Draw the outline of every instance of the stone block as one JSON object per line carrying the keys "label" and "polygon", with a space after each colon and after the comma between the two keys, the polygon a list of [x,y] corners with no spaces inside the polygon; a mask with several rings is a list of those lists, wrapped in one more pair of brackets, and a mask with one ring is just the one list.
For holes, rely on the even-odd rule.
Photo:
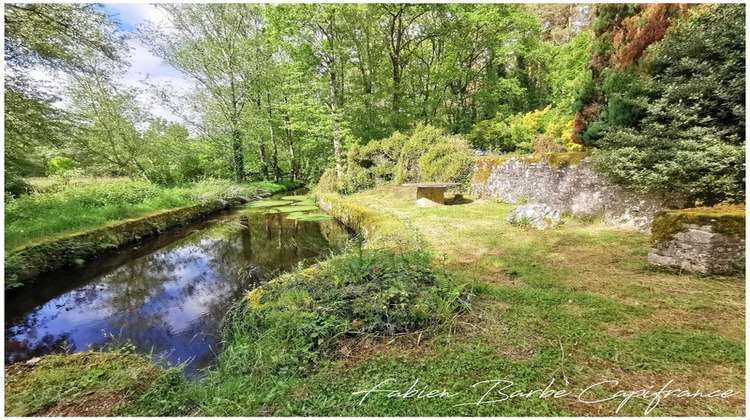
{"label": "stone block", "polygon": [[655,214],[652,230],[652,244],[648,257],[649,264],[682,271],[706,274],[715,274],[728,273],[737,270],[736,263],[745,256],[745,205],[740,206],[728,206],[661,211]]}

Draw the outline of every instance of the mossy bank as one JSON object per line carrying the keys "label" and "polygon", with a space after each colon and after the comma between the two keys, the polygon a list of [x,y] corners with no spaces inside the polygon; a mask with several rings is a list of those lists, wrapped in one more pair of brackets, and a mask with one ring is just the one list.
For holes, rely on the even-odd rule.
{"label": "mossy bank", "polygon": [[[70,265],[81,264],[88,260],[101,256],[121,246],[206,217],[229,208],[235,204],[256,200],[271,193],[252,186],[236,186],[224,183],[203,185],[184,190],[185,198],[161,203],[155,206],[175,206],[171,203],[191,203],[191,205],[154,211],[143,214],[139,207],[164,195],[168,192],[155,187],[133,183],[116,182],[108,190],[105,185],[82,189],[47,195],[43,194],[20,199],[11,203],[10,221],[6,221],[16,231],[22,234],[24,229],[33,229],[48,222],[53,232],[67,220],[85,219],[87,211],[96,212],[110,207],[121,209],[119,213],[109,214],[110,221],[96,219],[93,226],[84,226],[83,230],[67,231],[63,229],[61,233],[38,237],[12,249],[6,250],[5,265],[5,289],[27,285],[41,274]],[[276,184],[267,183],[263,186],[274,192],[279,192],[299,187],[298,183],[284,182]],[[65,203],[58,215],[48,212],[45,206],[48,200],[56,204]],[[135,213],[136,217],[116,217],[120,213],[124,215]],[[22,216],[15,213],[33,214]],[[38,213],[30,212],[36,209],[40,209]]]}
{"label": "mossy bank", "polygon": [[54,355],[6,366],[4,387],[5,395],[5,415],[14,417],[23,416],[108,416],[117,415],[117,407],[128,404],[147,392],[153,387],[162,386],[173,380],[176,372],[159,368],[148,360],[132,354],[88,352],[71,355]]}

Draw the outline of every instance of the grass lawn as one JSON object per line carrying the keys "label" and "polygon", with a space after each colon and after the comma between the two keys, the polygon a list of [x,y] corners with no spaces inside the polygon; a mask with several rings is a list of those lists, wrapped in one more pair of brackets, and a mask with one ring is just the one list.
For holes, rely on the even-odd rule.
{"label": "grass lawn", "polygon": [[[659,390],[671,380],[669,388],[708,393],[717,389],[739,391],[737,395],[721,398],[678,398],[675,393],[659,402],[649,415],[739,416],[744,414],[745,330],[744,278],[671,274],[647,267],[648,236],[607,226],[603,222],[564,218],[564,224],[553,230],[539,231],[509,226],[504,217],[515,206],[486,200],[435,208],[417,208],[412,189],[389,186],[347,197],[353,201],[387,211],[414,225],[458,279],[465,281],[481,280],[473,309],[443,327],[382,340],[353,340],[348,357],[321,369],[266,409],[275,415],[526,416],[590,415],[597,416],[643,416],[651,400],[632,398],[623,404],[624,396],[600,403],[584,404],[577,395],[590,386],[609,379],[619,383],[596,386],[581,399],[591,401],[609,398],[618,391]],[[490,404],[454,406],[461,403],[477,402],[492,384],[473,385],[478,382],[500,379],[515,383],[502,392],[542,390],[554,379],[551,389],[572,391],[558,398],[518,397]],[[418,378],[417,391],[437,389],[460,394],[449,398],[388,398],[386,393],[371,393],[360,406],[362,394],[353,397],[350,392],[365,390],[393,377],[380,389],[395,389],[404,394]],[[501,394],[491,393],[483,401],[503,399]]]}
{"label": "grass lawn", "polygon": [[[586,221],[566,216],[560,227],[544,231],[509,226],[504,217],[514,206],[489,200],[468,200],[436,208],[417,208],[412,189],[387,186],[345,197],[349,200],[390,214],[415,228],[455,280],[469,284],[474,293],[469,309],[438,325],[389,337],[341,336],[336,356],[297,371],[272,362],[278,369],[254,369],[247,360],[296,358],[300,355],[284,354],[283,335],[252,337],[231,343],[221,353],[221,363],[202,380],[170,380],[117,408],[115,414],[146,416],[200,415],[205,416],[516,416],[738,416],[745,414],[745,305],[744,277],[678,275],[647,267],[648,236],[607,226],[601,221]],[[657,400],[628,394],[659,391],[664,387],[674,394]],[[676,390],[704,393],[735,391],[713,398],[680,396]],[[257,344],[279,339],[278,346]],[[23,395],[14,397],[22,401],[34,400]]]}
{"label": "grass lawn", "polygon": [[35,179],[30,182],[38,192],[5,202],[5,250],[12,250],[48,238],[98,228],[113,222],[144,217],[160,211],[195,205],[204,202],[233,195],[254,195],[261,191],[276,192],[283,191],[297,185],[290,182],[260,182],[237,184],[224,180],[210,180],[168,188],[141,181],[130,181],[124,178],[98,178],[94,179],[74,179],[64,185],[48,179]]}

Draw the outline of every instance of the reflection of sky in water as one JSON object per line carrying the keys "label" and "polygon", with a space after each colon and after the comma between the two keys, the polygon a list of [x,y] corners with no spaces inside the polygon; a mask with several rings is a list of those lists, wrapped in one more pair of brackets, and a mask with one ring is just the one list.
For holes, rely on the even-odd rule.
{"label": "reflection of sky in water", "polygon": [[248,272],[271,272],[294,268],[300,261],[308,263],[326,253],[330,248],[317,222],[291,222],[277,216],[257,215],[243,218],[244,224],[235,223],[237,219],[216,223],[156,251],[125,263],[111,270],[88,279],[74,279],[82,284],[45,302],[32,302],[25,308],[6,308],[6,363],[61,350],[64,345],[76,352],[107,343],[106,333],[122,343],[129,340],[141,351],[165,355],[170,363],[178,363],[193,358],[192,369],[204,366],[213,360],[219,326],[227,310],[255,280]]}

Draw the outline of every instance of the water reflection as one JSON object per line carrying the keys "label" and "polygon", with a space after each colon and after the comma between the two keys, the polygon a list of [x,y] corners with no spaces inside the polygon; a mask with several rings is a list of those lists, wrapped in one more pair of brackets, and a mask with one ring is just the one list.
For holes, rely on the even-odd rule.
{"label": "water reflection", "polygon": [[285,219],[283,214],[264,214],[247,211],[238,211],[185,231],[173,232],[157,239],[155,244],[145,243],[79,268],[70,269],[52,274],[27,290],[20,291],[6,299],[5,364],[67,349],[77,352],[100,347],[113,337],[120,342],[130,341],[141,351],[164,355],[169,363],[180,363],[192,358],[189,371],[205,366],[214,360],[219,326],[226,311],[247,289],[274,274],[312,263],[341,246],[346,237],[345,229],[335,221],[305,222]]}

